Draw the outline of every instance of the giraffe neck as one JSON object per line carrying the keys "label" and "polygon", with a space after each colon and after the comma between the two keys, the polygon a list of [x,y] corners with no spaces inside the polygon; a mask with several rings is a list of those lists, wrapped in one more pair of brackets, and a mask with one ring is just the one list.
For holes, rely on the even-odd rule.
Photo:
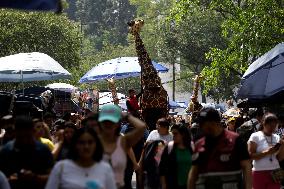
{"label": "giraffe neck", "polygon": [[117,94],[116,87],[114,81],[113,82],[109,82],[109,86],[111,90],[113,101],[114,104],[118,105],[119,103],[118,97]]}
{"label": "giraffe neck", "polygon": [[[156,86],[160,86],[161,84],[161,82],[157,72],[153,65],[148,53],[147,52],[143,43],[142,39],[141,39],[139,34],[136,34],[135,37],[136,53],[137,51],[138,60],[141,67],[142,75],[142,81],[148,83],[149,82],[153,83],[154,81]],[[144,74],[144,79],[143,77]],[[145,81],[146,80],[148,81]]]}

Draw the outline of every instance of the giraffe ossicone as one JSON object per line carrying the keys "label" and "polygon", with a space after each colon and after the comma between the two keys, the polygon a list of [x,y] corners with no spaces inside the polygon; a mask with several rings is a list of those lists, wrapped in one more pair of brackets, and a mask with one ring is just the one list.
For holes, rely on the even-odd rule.
{"label": "giraffe ossicone", "polygon": [[131,33],[133,35],[139,34],[141,30],[141,29],[144,25],[144,20],[133,20],[127,23],[129,27],[129,33]]}

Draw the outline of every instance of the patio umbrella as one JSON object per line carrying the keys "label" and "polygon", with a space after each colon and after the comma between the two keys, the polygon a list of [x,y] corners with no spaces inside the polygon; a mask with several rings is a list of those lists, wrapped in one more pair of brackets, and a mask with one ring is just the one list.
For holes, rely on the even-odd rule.
{"label": "patio umbrella", "polygon": [[182,107],[176,102],[171,100],[169,100],[169,101],[169,105],[170,109],[174,109]]}
{"label": "patio umbrella", "polygon": [[262,56],[250,65],[248,69],[242,77],[241,86],[238,92],[238,98],[243,99],[247,98],[250,99],[265,99],[270,97],[284,90],[284,49],[284,42],[276,46],[271,50]]}
{"label": "patio umbrella", "polygon": [[78,88],[70,84],[64,83],[53,83],[48,85],[45,87],[50,88],[56,90],[67,92],[71,93],[76,91],[74,90],[78,90],[76,89]]}
{"label": "patio umbrella", "polygon": [[[139,77],[141,73],[141,68],[139,64],[138,59],[137,57],[119,57],[121,58],[112,59],[101,63],[94,67],[89,71],[81,78],[79,82],[82,83],[91,83],[91,82],[103,80],[112,78],[117,79],[121,79],[131,77]],[[152,62],[154,66],[157,71],[163,73],[168,71],[168,68],[165,67],[160,64],[159,64],[154,61],[152,61]]]}
{"label": "patio umbrella", "polygon": [[60,65],[59,63],[49,56],[43,53],[35,52],[31,53],[21,53],[0,58],[0,82],[22,82],[39,81],[48,80],[65,79],[70,78],[71,74]]}
{"label": "patio umbrella", "polygon": [[47,11],[51,10],[56,11],[59,9],[60,9],[60,0],[24,0],[26,1],[20,0],[1,0],[0,3],[0,7],[7,8],[11,8],[27,10]]}

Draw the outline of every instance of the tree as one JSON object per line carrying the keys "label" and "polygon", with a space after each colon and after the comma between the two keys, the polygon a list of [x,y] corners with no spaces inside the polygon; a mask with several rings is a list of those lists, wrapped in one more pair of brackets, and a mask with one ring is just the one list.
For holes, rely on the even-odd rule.
{"label": "tree", "polygon": [[[204,67],[210,65],[210,61],[206,57],[206,53],[210,51],[211,48],[225,48],[227,42],[222,36],[222,30],[221,25],[223,18],[219,15],[210,10],[204,10],[196,6],[192,9],[190,13],[183,17],[182,20],[178,21],[175,27],[176,35],[174,43],[181,59],[181,63],[182,71],[181,76],[187,79],[179,81],[180,88],[187,91],[192,89],[192,79],[195,74],[200,74]],[[210,93],[209,97],[210,95],[212,98],[215,93]],[[201,89],[203,90],[204,85],[201,85]],[[203,96],[203,100],[205,103],[205,96]],[[176,19],[175,15],[172,17]],[[171,46],[167,47],[171,49]]]}
{"label": "tree", "polygon": [[[207,55],[207,57],[212,63],[202,71],[206,78],[205,85],[205,92],[208,92],[213,89],[220,93],[221,91],[220,99],[225,99],[235,97],[233,90],[240,81],[242,75],[250,64],[257,58],[272,48],[277,44],[283,41],[284,35],[283,25],[284,19],[283,8],[284,4],[280,1],[270,0],[260,0],[256,1],[248,0],[216,0],[198,1],[180,0],[176,8],[181,12],[176,16],[180,19],[190,13],[189,8],[194,2],[203,9],[212,10],[221,15],[224,19],[222,26],[222,32],[224,37],[229,41],[226,48],[212,48]],[[226,81],[230,81],[230,86],[226,89],[231,90],[231,95],[224,91],[223,85]]]}
{"label": "tree", "polygon": [[66,2],[68,5],[67,9],[65,11],[67,14],[68,18],[75,21],[76,19],[76,13],[75,15],[77,7],[76,6],[76,1],[78,0],[67,0]]}
{"label": "tree", "polygon": [[83,26],[86,35],[91,36],[97,49],[99,50],[103,49],[104,43],[115,45],[127,45],[127,30],[126,23],[130,20],[134,18],[136,11],[134,6],[130,5],[129,0],[94,0],[79,0],[77,3],[77,20],[80,21]]}
{"label": "tree", "polygon": [[78,68],[80,64],[80,42],[81,36],[78,30],[78,25],[68,20],[66,16],[62,15],[55,15],[51,13],[25,12],[6,10],[1,10],[0,15],[0,46],[1,50],[0,55],[1,57],[13,54],[32,52],[41,52],[50,56],[60,63],[65,68],[70,71],[74,67]]}
{"label": "tree", "polygon": [[30,13],[15,11],[2,10],[0,14],[0,44],[1,48],[0,57],[23,52],[41,52],[47,54],[60,63],[63,67],[68,68],[79,65],[80,56],[79,52],[80,46],[80,36],[76,24],[70,21],[63,15],[60,16],[49,13],[40,13],[30,12]]}

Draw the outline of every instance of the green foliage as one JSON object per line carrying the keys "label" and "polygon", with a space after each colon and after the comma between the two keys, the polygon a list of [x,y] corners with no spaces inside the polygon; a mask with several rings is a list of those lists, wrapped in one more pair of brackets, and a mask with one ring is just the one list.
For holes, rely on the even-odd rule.
{"label": "green foliage", "polygon": [[[80,65],[80,44],[81,36],[78,29],[78,25],[67,19],[67,17],[63,15],[56,15],[52,13],[26,12],[7,10],[1,10],[0,15],[0,48],[1,46],[0,57],[1,57],[13,54],[29,52],[41,52],[50,56],[60,63],[65,68],[70,71],[71,69]],[[4,84],[9,88],[10,88],[16,85]],[[32,84],[25,84],[25,86],[34,85]]]}
{"label": "green foliage", "polygon": [[77,20],[80,21],[84,28],[85,34],[89,36],[94,40],[95,46],[100,51],[104,46],[105,42],[112,45],[127,45],[127,30],[126,23],[130,20],[134,18],[135,14],[135,7],[129,4],[129,0],[112,0],[108,1],[104,0],[77,0]]}
{"label": "green foliage", "polygon": [[170,28],[167,22],[164,22],[169,15],[170,8],[173,4],[173,0],[162,0],[158,1],[144,0],[131,0],[131,4],[135,5],[137,8],[137,18],[145,20],[145,24],[143,28],[141,33],[142,39],[149,54],[152,59],[160,61],[164,61],[169,62],[168,57],[172,57],[167,54],[169,49],[165,46],[166,41],[172,37],[170,33],[171,33]]}
{"label": "green foliage", "polygon": [[63,3],[67,4],[67,7],[63,10],[66,12],[69,19],[74,20],[76,19],[76,15],[75,14],[77,6],[76,8],[76,1],[78,0],[65,0],[65,2]]}
{"label": "green foliage", "polygon": [[172,0],[153,1],[149,0],[137,1],[139,0],[133,0],[130,2],[137,6],[137,13],[139,18],[145,19],[146,23],[143,29],[142,34],[143,40],[151,57],[157,60],[167,62],[172,64],[177,62],[177,59],[180,59],[181,69],[180,79],[177,83],[178,89],[183,92],[188,91],[192,91],[193,78],[195,74],[200,73],[205,66],[210,64],[205,55],[211,48],[223,48],[226,46],[226,42],[222,36],[221,22],[223,18],[218,14],[210,10],[204,10],[195,4],[191,4],[190,12],[182,16],[182,19],[178,19],[178,14],[181,14],[177,4]]}
{"label": "green foliage", "polygon": [[181,0],[176,6],[172,14],[180,23],[186,16],[191,14],[193,5],[198,5],[201,9],[213,11],[223,17],[222,28],[222,34],[228,41],[226,48],[214,47],[207,53],[207,57],[212,63],[203,69],[203,74],[206,78],[205,83],[205,93],[209,94],[213,94],[213,98],[218,99],[227,99],[236,96],[233,92],[236,86],[240,81],[240,77],[254,60],[272,48],[277,44],[283,41],[284,35],[283,25],[284,23],[284,5],[282,1],[268,0],[260,0],[256,1],[248,0],[240,0],[236,1],[226,0],[195,0],[191,1],[187,0]]}
{"label": "green foliage", "polygon": [[0,55],[1,57],[22,52],[39,52],[46,53],[60,63],[63,67],[67,68],[74,66],[79,65],[80,56],[79,52],[80,44],[80,36],[77,29],[77,25],[68,20],[65,16],[61,15],[62,16],[55,15],[51,13],[38,13],[30,12],[30,13],[15,11],[1,10],[0,15],[0,42],[1,48]]}

